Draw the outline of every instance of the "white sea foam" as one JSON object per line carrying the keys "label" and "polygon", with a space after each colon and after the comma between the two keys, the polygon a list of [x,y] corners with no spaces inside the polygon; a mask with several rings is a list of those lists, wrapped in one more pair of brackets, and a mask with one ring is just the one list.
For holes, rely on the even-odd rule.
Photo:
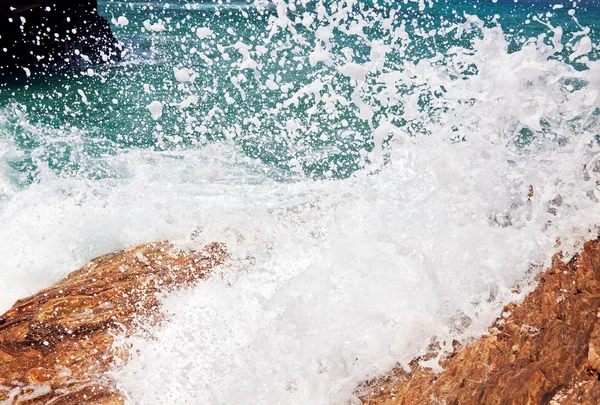
{"label": "white sea foam", "polygon": [[[313,180],[302,177],[301,155],[290,163],[300,175],[287,181],[274,181],[275,170],[246,157],[230,139],[202,149],[171,152],[132,151],[103,159],[119,176],[104,180],[59,176],[43,168],[37,182],[22,190],[6,186],[0,212],[0,231],[1,307],[5,310],[14,300],[46,286],[94,256],[150,240],[168,239],[186,247],[198,248],[211,241],[225,241],[233,259],[216,276],[189,291],[172,294],[163,301],[172,321],[156,330],[156,340],[130,339],[136,353],[127,365],[112,372],[132,404],[199,404],[203,403],[302,404],[347,403],[359,383],[400,363],[405,365],[434,341],[442,344],[482,333],[505,303],[520,296],[512,290],[527,291],[526,283],[549,261],[559,239],[567,257],[579,249],[583,240],[593,237],[599,212],[600,148],[593,138],[598,132],[597,104],[600,85],[593,69],[580,72],[553,57],[559,48],[557,41],[532,40],[510,55],[501,28],[482,28],[481,20],[468,15],[464,25],[452,27],[452,34],[479,28],[483,35],[468,48],[454,48],[446,55],[386,67],[386,46],[373,40],[370,60],[362,66],[330,51],[330,32],[318,34],[318,55],[310,61],[335,65],[302,89],[286,96],[290,105],[309,94],[317,106],[331,107],[332,99],[354,104],[359,115],[371,123],[374,148],[361,154],[364,168],[345,180]],[[395,123],[398,117],[377,115],[378,106],[403,105],[402,118],[422,126],[418,136]],[[233,64],[242,71],[258,69],[256,49],[238,42],[241,59]],[[351,94],[335,94],[325,83],[338,71],[352,80]],[[283,1],[278,4],[278,29],[291,29]],[[344,21],[317,8],[314,20]],[[290,138],[302,123],[288,122]],[[400,29],[390,29],[394,38],[407,38]],[[432,95],[427,109],[420,100],[422,95]],[[263,81],[274,92],[280,83]],[[0,144],[0,160],[9,149]],[[284,102],[274,116],[286,113]]]}
{"label": "white sea foam", "polygon": [[[353,389],[362,381],[384,371],[396,363],[406,364],[435,340],[446,345],[450,339],[481,334],[506,302],[517,297],[510,292],[520,280],[528,280],[548,262],[560,237],[567,256],[577,250],[582,240],[593,236],[598,209],[595,176],[598,145],[592,140],[599,121],[588,99],[596,90],[590,71],[580,72],[551,57],[563,48],[556,30],[549,46],[540,39],[527,42],[520,51],[510,54],[501,28],[485,28],[476,16],[467,16],[467,22],[457,30],[482,29],[482,37],[469,49],[453,48],[447,57],[403,63],[400,70],[384,69],[374,41],[371,62],[340,64],[339,71],[351,78],[356,89],[351,99],[365,120],[373,119],[376,107],[358,92],[375,95],[383,105],[404,105],[403,118],[422,124],[429,136],[413,138],[392,123],[394,116],[374,122],[374,149],[365,155],[365,169],[348,180],[234,188],[248,203],[208,208],[197,235],[202,242],[225,239],[234,254],[233,266],[224,269],[228,283],[216,277],[191,291],[170,296],[164,306],[172,315],[172,322],[157,331],[157,341],[130,340],[141,353],[115,375],[135,403],[234,403],[242,398],[253,404],[343,403],[353,398]],[[316,36],[321,43],[318,58],[311,56],[312,65],[342,63],[328,51],[331,32]],[[534,136],[530,147],[515,147],[521,128],[546,133]],[[419,94],[439,92],[426,111],[419,104]],[[280,27],[290,28],[284,11],[278,10]],[[250,68],[251,53],[246,52],[239,68]],[[402,93],[395,90],[401,84],[420,91]],[[476,66],[474,74],[463,74],[466,66]],[[575,91],[570,82],[583,83],[583,88]],[[266,80],[267,88],[276,90],[273,80]],[[312,92],[320,101],[322,86]]]}

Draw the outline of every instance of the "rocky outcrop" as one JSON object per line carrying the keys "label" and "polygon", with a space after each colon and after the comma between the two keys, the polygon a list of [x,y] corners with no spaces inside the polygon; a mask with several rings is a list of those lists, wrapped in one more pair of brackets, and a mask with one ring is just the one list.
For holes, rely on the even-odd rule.
{"label": "rocky outcrop", "polygon": [[97,13],[97,0],[62,1],[42,0],[19,1],[15,0],[0,0],[0,77],[19,73],[27,73],[59,67],[79,65],[85,63],[95,64],[119,60],[121,55],[118,43],[111,31],[109,23]]}
{"label": "rocky outcrop", "polygon": [[[187,287],[209,276],[212,269],[228,258],[222,244],[212,244],[200,251],[181,251],[166,242],[142,245],[95,259],[54,286],[18,302],[0,318],[0,405],[50,404],[55,405],[123,405],[124,399],[107,372],[118,363],[128,360],[128,347],[121,344],[122,339],[137,334],[147,334],[147,327],[165,320],[160,312],[160,296],[175,289]],[[583,253],[565,264],[555,255],[552,267],[539,276],[537,288],[521,302],[505,306],[502,316],[490,327],[487,335],[463,348],[456,346],[456,351],[440,360],[443,371],[438,373],[420,364],[421,359],[415,359],[408,370],[398,367],[386,375],[365,383],[359,390],[363,404],[433,404],[508,404],[595,405],[600,401],[600,241],[586,242]]]}
{"label": "rocky outcrop", "polygon": [[600,401],[600,241],[586,242],[583,253],[566,264],[556,255],[552,267],[539,276],[537,288],[519,304],[511,304],[504,308],[503,315],[490,328],[487,335],[444,358],[439,364],[445,369],[438,374],[419,364],[421,359],[416,359],[410,365],[410,372],[398,367],[387,375],[368,382],[360,389],[363,404],[377,405],[448,404],[508,404],[597,405]]}
{"label": "rocky outcrop", "polygon": [[145,327],[159,323],[162,319],[159,300],[161,294],[191,285],[209,276],[212,268],[226,260],[227,254],[221,244],[212,244],[200,251],[179,251],[166,242],[136,246],[119,253],[106,255],[95,259],[54,286],[18,302],[0,318],[0,405],[30,405],[37,404],[70,405],[76,404],[115,405],[124,403],[124,399],[106,373],[116,362],[124,361],[128,358],[127,348],[114,343],[119,339],[143,332]]}

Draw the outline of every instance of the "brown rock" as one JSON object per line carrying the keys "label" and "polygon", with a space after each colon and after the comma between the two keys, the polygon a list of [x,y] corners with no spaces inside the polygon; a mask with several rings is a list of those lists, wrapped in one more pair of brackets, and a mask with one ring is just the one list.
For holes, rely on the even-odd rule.
{"label": "brown rock", "polygon": [[365,383],[359,390],[363,404],[401,404],[405,405],[420,404],[551,404],[556,405],[585,404],[596,405],[600,403],[600,312],[600,241],[586,242],[583,253],[565,265],[557,255],[551,268],[539,276],[537,288],[520,304],[511,304],[504,308],[504,313],[511,313],[507,318],[499,318],[484,337],[443,358],[439,364],[445,369],[438,374],[429,369],[419,365],[419,358],[412,362],[410,372],[397,368],[387,375]]}
{"label": "brown rock", "polygon": [[211,244],[201,251],[178,251],[168,243],[156,243],[136,246],[121,252],[100,257],[73,273],[59,283],[28,298],[20,300],[0,318],[0,405],[30,405],[37,404],[70,405],[76,404],[119,405],[124,404],[124,398],[114,387],[114,383],[106,374],[117,360],[127,360],[127,350],[115,348],[115,337],[143,333],[145,326],[155,324],[163,319],[159,311],[161,294],[190,285],[209,276],[211,269],[225,260],[228,256],[221,244]]}

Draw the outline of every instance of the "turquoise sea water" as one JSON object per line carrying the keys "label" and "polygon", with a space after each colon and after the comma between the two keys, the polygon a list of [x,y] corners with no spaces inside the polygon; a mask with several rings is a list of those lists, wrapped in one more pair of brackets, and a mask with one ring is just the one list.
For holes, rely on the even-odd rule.
{"label": "turquoise sea water", "polygon": [[119,64],[23,75],[0,85],[0,307],[7,309],[14,301],[51,284],[94,257],[147,241],[168,240],[184,248],[196,248],[213,241],[225,242],[231,261],[199,287],[163,299],[171,321],[154,330],[154,340],[132,338],[132,359],[111,373],[133,405],[229,403],[270,404],[348,404],[355,400],[360,383],[423,354],[431,344],[450,350],[454,339],[465,341],[481,335],[509,301],[521,298],[558,248],[567,259],[580,250],[584,241],[598,236],[600,211],[600,8],[598,1],[460,1],[264,0],[253,2],[202,1],[188,2],[100,1],[100,10],[123,45],[124,57]]}
{"label": "turquoise sea water", "polygon": [[[343,94],[352,92],[349,80],[322,63],[312,66],[305,60],[315,43],[314,30],[304,28],[305,43],[286,50],[287,33],[278,33],[267,42],[265,36],[269,18],[276,14],[276,8],[268,4],[260,9],[248,2],[133,2],[101,1],[99,10],[108,19],[126,15],[129,23],[126,27],[112,27],[127,51],[124,61],[116,66],[92,68],[90,78],[85,67],[77,71],[60,71],[28,79],[24,76],[1,87],[0,106],[18,105],[17,110],[27,112],[29,124],[45,127],[43,136],[37,136],[21,126],[11,107],[3,125],[2,137],[11,141],[24,154],[8,162],[14,172],[14,181],[23,186],[35,181],[41,163],[58,173],[94,178],[119,177],[119,171],[103,163],[102,156],[121,153],[132,148],[163,150],[200,148],[214,141],[230,139],[250,158],[261,160],[283,177],[290,175],[288,161],[297,159],[304,175],[315,178],[329,177],[344,178],[360,168],[360,149],[370,151],[373,147],[369,134],[378,114],[371,121],[357,118],[355,106],[336,105],[333,113],[306,103],[282,109],[275,108],[296,91],[320,76],[327,76],[328,84]],[[562,28],[565,38],[587,26],[595,45],[588,58],[598,59],[597,39],[600,21],[600,7],[593,1],[578,2],[574,18],[569,13],[569,2],[525,1],[434,2],[423,11],[419,11],[418,3],[389,2],[359,2],[354,7],[373,20],[396,13],[390,24],[396,27],[404,26],[409,34],[417,33],[401,54],[389,54],[386,64],[392,67],[445,53],[453,46],[466,45],[481,33],[476,30],[456,38],[442,30],[464,20],[464,13],[480,16],[487,27],[502,25],[511,52],[519,49],[526,41],[541,35],[550,38],[548,27],[535,18]],[[240,40],[252,43],[253,39],[264,47],[264,54],[255,59],[261,64],[260,77],[276,75],[289,85],[287,92],[265,89],[256,74],[246,75],[242,93],[231,81],[233,63],[242,56],[234,46]],[[350,48],[358,64],[368,59],[370,48],[363,42],[344,34],[335,36],[331,50],[337,55]],[[395,116],[393,123],[411,134],[424,134],[428,131],[420,123],[403,117],[402,105],[387,105],[382,110]],[[291,118],[302,121],[297,137],[303,141],[292,145],[281,135],[285,130],[283,124]],[[172,72],[181,67],[193,69],[199,77],[182,91]],[[167,105],[158,130],[145,107],[156,98]],[[187,95],[199,93],[200,102],[183,111],[174,106]],[[215,34],[209,41],[201,41],[192,31],[198,26],[209,26]],[[431,89],[430,94],[422,94],[419,106],[424,112],[435,108],[429,101],[436,91]],[[147,31],[143,22],[164,22],[169,27],[160,32]],[[316,7],[309,2],[292,13],[297,16]],[[568,60],[569,48],[552,56],[558,60]],[[261,128],[249,127],[249,119],[261,121]],[[522,127],[524,139],[532,136],[530,128]],[[349,127],[357,136],[343,137]],[[367,28],[377,36],[378,24]],[[224,96],[232,97],[234,103],[229,106]],[[399,91],[414,91],[408,85]],[[575,68],[586,69],[575,61]],[[194,48],[199,49],[196,55],[189,51]],[[88,99],[83,102],[80,90]]]}

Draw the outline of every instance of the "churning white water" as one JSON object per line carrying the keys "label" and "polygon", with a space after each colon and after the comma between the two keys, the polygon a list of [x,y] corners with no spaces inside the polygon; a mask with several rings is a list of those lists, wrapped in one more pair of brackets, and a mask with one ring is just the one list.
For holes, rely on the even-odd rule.
{"label": "churning white water", "polygon": [[[398,363],[405,365],[435,341],[448,348],[451,340],[480,335],[509,300],[518,299],[559,246],[569,256],[581,248],[581,242],[595,236],[599,207],[600,147],[594,139],[599,130],[600,63],[585,61],[588,69],[579,71],[554,57],[565,41],[556,28],[550,33],[554,41],[532,40],[511,54],[501,27],[485,28],[478,18],[466,15],[464,24],[448,28],[448,36],[479,29],[482,34],[467,47],[453,47],[447,54],[386,66],[386,45],[370,38],[371,59],[363,64],[334,58],[327,46],[331,31],[318,33],[322,46],[309,55],[316,64],[325,62],[350,79],[353,90],[348,98],[318,83],[327,82],[325,74],[301,90],[320,103],[353,103],[368,122],[385,105],[403,105],[403,118],[419,124],[426,135],[411,135],[391,117],[370,122],[374,150],[362,152],[364,168],[345,180],[313,180],[300,175],[289,181],[275,181],[274,169],[245,156],[228,140],[197,150],[156,151],[139,150],[104,158],[121,176],[103,180],[59,177],[50,170],[41,174],[41,180],[22,190],[11,184],[9,172],[0,172],[0,272],[0,306],[5,310],[16,299],[39,290],[95,256],[141,242],[168,239],[184,247],[198,248],[212,241],[226,242],[232,261],[196,288],[167,296],[164,306],[172,321],[155,330],[156,340],[129,339],[135,349],[130,362],[112,372],[132,404],[343,404],[354,399],[356,385],[383,372]],[[286,3],[280,2],[273,30],[293,29]],[[515,139],[525,127],[538,134],[520,144]],[[16,153],[9,143],[0,143],[0,160]],[[420,94],[432,94],[428,109],[423,109]],[[410,41],[407,32],[395,29],[398,41]],[[240,67],[246,69],[253,55],[247,51]],[[583,50],[579,37],[573,42],[574,54]],[[331,25],[342,25],[343,17],[330,16]],[[290,106],[303,94],[289,93]],[[292,138],[295,126],[282,123]],[[357,35],[365,35],[359,26],[351,26]],[[281,85],[264,77],[267,86]],[[350,127],[344,136],[357,136]]]}

